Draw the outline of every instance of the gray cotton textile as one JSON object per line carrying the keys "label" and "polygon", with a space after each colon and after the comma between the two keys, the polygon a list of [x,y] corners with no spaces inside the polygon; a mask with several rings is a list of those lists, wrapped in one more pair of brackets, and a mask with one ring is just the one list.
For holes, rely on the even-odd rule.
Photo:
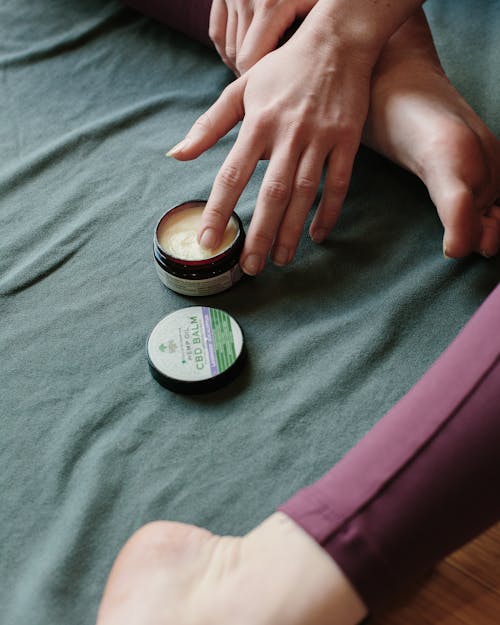
{"label": "gray cotton textile", "polygon": [[[258,279],[247,279],[228,292],[202,300],[232,313],[244,328],[250,362],[239,379],[223,391],[195,398],[175,395],[160,387],[148,374],[144,342],[156,322],[172,310],[200,302],[168,292],[158,281],[152,261],[152,231],[164,209],[191,198],[207,197],[215,175],[236,136],[234,131],[196,162],[180,164],[163,157],[232,78],[214,53],[112,1],[4,0],[0,3],[0,310],[1,314],[0,463],[0,622],[4,625],[74,625],[93,622],[107,573],[121,545],[142,523],[161,518],[197,523],[217,532],[242,533],[254,526],[297,489],[315,480],[346,452],[421,375],[465,323],[498,281],[500,261],[476,257],[460,262],[445,261],[441,254],[442,228],[424,187],[418,180],[367,149],[361,148],[341,220],[326,244],[317,247],[304,236],[295,263],[284,270],[269,266]],[[455,83],[497,134],[500,130],[500,2],[463,2],[434,0],[427,8],[445,66]],[[266,164],[262,163],[236,209],[247,227]]]}

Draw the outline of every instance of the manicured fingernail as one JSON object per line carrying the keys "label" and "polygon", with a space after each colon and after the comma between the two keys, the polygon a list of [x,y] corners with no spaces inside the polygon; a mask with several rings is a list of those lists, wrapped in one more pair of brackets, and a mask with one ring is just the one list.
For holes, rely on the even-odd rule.
{"label": "manicured fingernail", "polygon": [[260,256],[256,254],[250,254],[242,261],[242,268],[245,273],[251,276],[255,275],[260,272],[262,261]]}
{"label": "manicured fingernail", "polygon": [[169,150],[166,154],[167,157],[173,157],[184,149],[186,148],[190,141],[188,138],[185,138]]}
{"label": "manicured fingernail", "polygon": [[288,263],[289,253],[287,248],[283,246],[279,246],[273,250],[272,257],[273,262],[275,265],[282,266],[286,265]]}
{"label": "manicured fingernail", "polygon": [[207,228],[202,234],[199,241],[201,246],[205,249],[210,250],[215,248],[217,244],[217,234],[215,230],[211,228]]}
{"label": "manicured fingernail", "polygon": [[315,243],[321,243],[327,238],[328,234],[328,230],[321,228],[315,230],[311,233],[311,237],[312,239]]}

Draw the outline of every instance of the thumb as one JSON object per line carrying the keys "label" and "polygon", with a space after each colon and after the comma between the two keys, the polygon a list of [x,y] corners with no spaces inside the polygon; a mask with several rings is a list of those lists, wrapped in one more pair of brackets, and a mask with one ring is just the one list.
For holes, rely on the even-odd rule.
{"label": "thumb", "polygon": [[172,157],[178,160],[190,160],[196,158],[215,144],[218,140],[229,132],[244,116],[243,96],[247,78],[241,77],[226,87],[215,103],[202,115],[195,122],[184,139],[177,144],[167,152],[166,156]]}

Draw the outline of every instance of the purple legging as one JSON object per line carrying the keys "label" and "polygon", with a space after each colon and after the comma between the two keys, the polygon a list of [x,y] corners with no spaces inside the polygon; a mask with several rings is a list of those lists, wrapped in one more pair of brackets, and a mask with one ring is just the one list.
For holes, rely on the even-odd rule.
{"label": "purple legging", "polygon": [[346,456],[315,484],[298,492],[280,508],[307,531],[330,553],[352,582],[368,607],[372,609],[385,602],[396,589],[500,519],[500,285],[494,291],[449,347],[421,379],[369,432]]}
{"label": "purple legging", "polygon": [[[296,494],[279,509],[296,521],[330,553],[356,588],[369,610],[379,607],[400,587],[429,568],[440,559],[500,519],[500,286],[498,286],[455,340],[434,365],[398,404],[339,462],[319,481]],[[128,4],[209,45],[208,24],[211,0],[125,0]]]}
{"label": "purple legging", "polygon": [[121,0],[126,4],[162,22],[192,38],[210,46],[212,45],[208,34],[208,28],[210,11],[212,0]]}

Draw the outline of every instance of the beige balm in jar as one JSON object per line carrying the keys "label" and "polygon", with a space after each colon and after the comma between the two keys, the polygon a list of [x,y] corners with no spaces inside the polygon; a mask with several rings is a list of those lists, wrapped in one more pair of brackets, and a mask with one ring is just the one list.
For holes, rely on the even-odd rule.
{"label": "beige balm in jar", "polygon": [[208,250],[200,246],[197,235],[201,222],[202,213],[206,202],[202,200],[193,200],[177,206],[167,211],[161,218],[156,227],[154,237],[154,259],[158,275],[163,284],[172,290],[183,295],[196,296],[212,295],[226,290],[239,281],[242,276],[239,260],[243,248],[245,236],[240,218],[234,212],[228,222],[222,242],[216,249]]}

